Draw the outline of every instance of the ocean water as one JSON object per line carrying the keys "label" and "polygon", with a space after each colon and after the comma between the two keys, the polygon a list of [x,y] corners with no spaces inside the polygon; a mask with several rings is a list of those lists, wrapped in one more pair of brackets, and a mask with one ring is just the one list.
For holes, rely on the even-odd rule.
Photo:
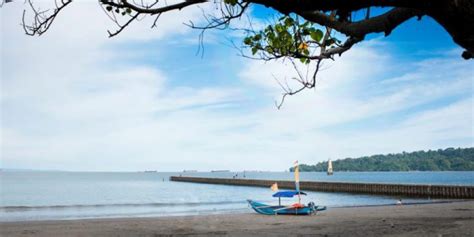
{"label": "ocean water", "polygon": [[[51,172],[1,171],[0,176],[0,221],[48,220],[61,219],[70,219],[159,216],[207,214],[214,213],[244,213],[253,211],[247,206],[246,200],[251,199],[269,203],[277,203],[277,200],[271,197],[272,192],[269,188],[249,187],[173,182],[169,181],[169,177],[173,175],[181,175],[208,177],[220,177],[231,178],[237,174],[239,178],[271,179],[282,180],[293,180],[293,174],[288,172],[257,172],[233,173],[229,172],[205,173],[166,173],[118,172]],[[462,185],[474,185],[474,172],[339,172],[330,177],[323,173],[301,173],[300,181],[334,181],[357,182],[386,183],[420,183]],[[303,196],[302,201],[306,203],[312,201],[319,205],[324,205],[330,207],[372,205],[393,204],[398,197],[339,193],[307,192],[308,196]],[[424,202],[433,200],[422,199],[404,198],[403,202]]]}

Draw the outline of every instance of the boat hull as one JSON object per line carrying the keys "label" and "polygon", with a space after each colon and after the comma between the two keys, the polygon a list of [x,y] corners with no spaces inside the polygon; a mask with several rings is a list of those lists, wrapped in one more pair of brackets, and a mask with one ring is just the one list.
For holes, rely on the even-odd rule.
{"label": "boat hull", "polygon": [[251,207],[258,213],[266,215],[310,215],[314,214],[318,211],[322,211],[326,209],[326,207],[320,207],[316,206],[312,207],[307,206],[299,207],[299,208],[287,206],[273,206],[258,202],[253,201],[251,200],[247,200]]}

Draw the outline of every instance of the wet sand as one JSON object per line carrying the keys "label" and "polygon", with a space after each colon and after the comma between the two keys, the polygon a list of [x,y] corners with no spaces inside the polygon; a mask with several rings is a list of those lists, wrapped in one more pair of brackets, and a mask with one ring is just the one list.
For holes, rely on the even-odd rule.
{"label": "wet sand", "polygon": [[393,206],[337,208],[329,209],[314,216],[267,216],[255,214],[230,214],[198,216],[147,218],[96,219],[86,220],[17,222],[10,222],[0,223],[0,236],[159,236],[365,236],[474,236],[474,201],[466,201],[462,202]]}

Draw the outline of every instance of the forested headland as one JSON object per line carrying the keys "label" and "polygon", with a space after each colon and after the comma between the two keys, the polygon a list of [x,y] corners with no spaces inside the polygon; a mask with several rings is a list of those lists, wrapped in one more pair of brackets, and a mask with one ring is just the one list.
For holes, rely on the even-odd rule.
{"label": "forested headland", "polygon": [[[356,158],[347,158],[332,161],[334,171],[474,171],[474,148],[448,148],[446,149],[430,150],[426,151],[404,152],[395,154],[377,155],[367,156]],[[318,172],[326,172],[328,163],[325,161],[313,165],[301,164],[299,167],[300,171],[305,172],[309,172],[313,171]],[[290,171],[293,172],[294,168],[290,168]]]}

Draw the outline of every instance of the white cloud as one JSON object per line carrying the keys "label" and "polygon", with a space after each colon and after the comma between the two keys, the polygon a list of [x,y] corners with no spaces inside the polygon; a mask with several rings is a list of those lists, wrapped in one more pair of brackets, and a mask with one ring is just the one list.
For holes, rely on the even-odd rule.
{"label": "white cloud", "polygon": [[[5,23],[20,20],[22,5],[7,5],[9,11],[2,17],[2,64],[7,69],[2,72],[2,150],[2,164],[8,166],[38,168],[87,169],[128,169],[129,165],[123,165],[117,158],[125,163],[141,158],[156,157],[157,152],[165,154],[182,148],[177,147],[187,131],[192,131],[171,114],[179,109],[222,105],[234,101],[239,91],[231,88],[169,88],[166,84],[168,80],[159,69],[141,66],[130,66],[128,62],[116,62],[120,55],[124,43],[137,43],[136,40],[165,39],[175,36],[180,37],[190,29],[182,24],[183,19],[196,19],[201,10],[185,11],[180,18],[161,18],[159,22],[163,27],[155,30],[150,30],[144,21],[139,27],[126,31],[115,40],[106,39],[104,33],[108,26],[102,22],[107,22],[97,4],[88,3],[74,4],[64,12],[46,35],[39,38],[32,38],[22,35],[21,26]],[[94,164],[110,164],[109,167]]]}
{"label": "white cloud", "polygon": [[[334,158],[450,146],[472,146],[472,108],[472,74],[466,62],[450,57],[429,59],[407,66],[384,52],[388,45],[373,41],[359,45],[322,71],[315,91],[307,91],[287,99],[282,110],[276,110],[270,98],[278,99],[280,90],[271,75],[282,78],[293,74],[291,66],[271,63],[263,64],[250,60],[239,75],[245,85],[236,83],[229,87],[202,85],[198,87],[172,86],[172,80],[165,69],[159,67],[137,66],[132,60],[143,57],[142,51],[121,50],[128,44],[136,45],[138,41],[180,41],[189,36],[189,29],[181,24],[184,18],[200,18],[200,11],[190,10],[178,18],[160,18],[163,29],[149,30],[147,23],[136,24],[122,36],[113,40],[106,39],[107,21],[96,4],[82,4],[75,3],[75,7],[64,13],[45,37],[31,38],[22,36],[18,25],[4,24],[18,18],[22,12],[7,12],[2,17],[2,125],[1,146],[2,167],[83,170],[104,170],[259,169],[283,170],[296,159],[309,163]],[[438,100],[461,95],[462,99],[452,103],[436,104]],[[257,98],[267,102],[257,104],[251,98]],[[227,63],[221,58],[223,66],[236,67]],[[430,107],[405,111],[435,103]],[[248,88],[258,93],[249,95]],[[361,125],[347,129],[353,123]],[[372,126],[373,120],[380,124]],[[156,56],[160,56],[158,46]]]}
{"label": "white cloud", "polygon": [[[388,45],[381,45],[377,42],[369,42],[358,46],[336,61],[334,65],[322,72],[315,91],[306,91],[296,96],[288,97],[281,111],[269,109],[263,111],[255,117],[260,118],[261,125],[256,133],[275,138],[280,136],[282,140],[275,142],[273,146],[288,146],[292,148],[291,155],[295,151],[304,158],[299,160],[312,163],[331,157],[361,156],[377,153],[397,152],[421,149],[434,149],[450,146],[472,146],[473,144],[472,83],[473,74],[467,62],[455,57],[429,59],[407,66],[407,62],[396,62],[391,56],[382,54]],[[268,63],[264,65],[250,63],[241,75],[244,80],[253,82],[267,90],[278,100],[279,95],[277,83],[273,82],[271,75],[276,72],[280,77],[294,75],[293,67],[276,63]],[[457,96],[469,98],[453,104],[436,104]],[[435,104],[433,109],[422,109],[431,104]],[[370,124],[375,122],[383,125]]]}

